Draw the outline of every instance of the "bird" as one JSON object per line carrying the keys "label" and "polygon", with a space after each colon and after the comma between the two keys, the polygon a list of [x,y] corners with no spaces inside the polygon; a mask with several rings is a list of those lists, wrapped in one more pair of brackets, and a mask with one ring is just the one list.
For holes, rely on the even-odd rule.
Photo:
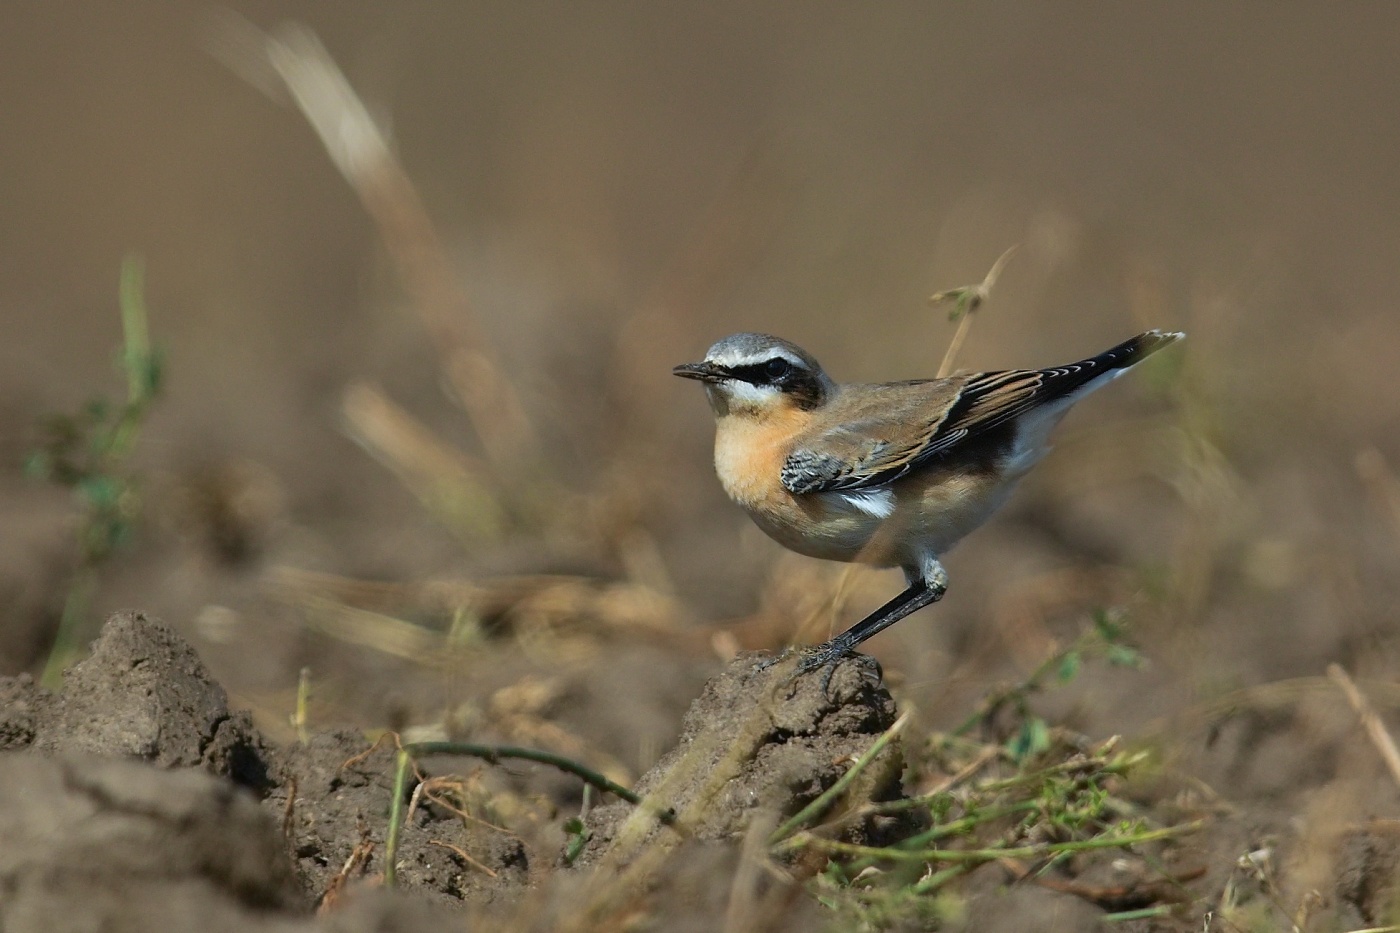
{"label": "bird", "polygon": [[794,676],[825,668],[827,685],[835,666],[868,639],[911,614],[943,598],[949,584],[941,557],[1005,503],[1019,481],[1049,452],[1048,435],[1074,403],[1185,336],[1181,333],[1151,329],[1087,359],[1052,368],[954,374],[948,377],[869,384],[837,384],[810,353],[784,339],[761,333],[738,333],[714,342],[700,362],[677,365],[672,374],[703,383],[716,423],[714,466],[725,491],[771,539],[809,557],[902,569],[907,587],[872,613],[800,658]]}

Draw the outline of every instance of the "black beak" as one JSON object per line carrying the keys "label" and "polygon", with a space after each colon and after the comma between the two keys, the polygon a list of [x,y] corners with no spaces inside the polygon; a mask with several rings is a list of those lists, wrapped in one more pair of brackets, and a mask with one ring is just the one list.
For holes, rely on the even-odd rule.
{"label": "black beak", "polygon": [[682,364],[673,368],[673,375],[708,382],[718,382],[731,377],[725,369],[708,362]]}

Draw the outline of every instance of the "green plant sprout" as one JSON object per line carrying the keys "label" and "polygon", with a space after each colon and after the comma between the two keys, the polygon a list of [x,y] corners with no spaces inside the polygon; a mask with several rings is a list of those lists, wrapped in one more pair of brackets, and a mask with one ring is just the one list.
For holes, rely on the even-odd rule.
{"label": "green plant sprout", "polygon": [[1007,751],[1016,762],[1025,762],[1044,752],[1049,746],[1049,730],[1044,720],[1031,712],[1029,698],[1053,682],[1060,685],[1067,684],[1076,678],[1086,658],[1100,658],[1115,666],[1139,668],[1145,662],[1139,652],[1124,642],[1126,619],[1122,611],[1100,609],[1093,614],[1093,623],[1068,646],[1050,654],[1022,681],[988,696],[951,734],[956,737],[964,736],[980,723],[990,721],[1003,709],[1012,708],[1021,724],[1020,729],[1008,742]]}
{"label": "green plant sprout", "polygon": [[100,568],[131,538],[140,509],[139,482],[127,463],[164,378],[162,352],[151,344],[144,293],[144,267],[139,257],[127,256],[121,267],[119,300],[124,340],[116,363],[127,379],[126,400],[117,406],[102,398],[91,400],[76,413],[51,415],[41,424],[42,444],[27,457],[26,474],[73,490],[83,513],[78,529],[79,559],[66,597],[58,629],[40,678],[44,686],[59,687],[63,670],[77,657],[86,638],[89,608]]}
{"label": "green plant sprout", "polygon": [[[1029,708],[1032,695],[1073,681],[1088,660],[1137,667],[1143,658],[1124,642],[1125,616],[1118,610],[1102,610],[1073,642],[1050,653],[1022,681],[989,693],[973,713],[951,732],[931,737],[929,747],[945,776],[933,791],[907,798],[869,803],[823,822],[806,810],[770,839],[770,854],[779,862],[807,859],[828,860],[812,881],[813,895],[834,913],[833,929],[876,930],[956,926],[965,909],[956,881],[988,863],[1014,864],[1032,884],[1065,860],[1113,850],[1135,851],[1152,865],[1153,856],[1141,847],[1159,845],[1200,830],[1204,820],[1187,820],[1171,825],[1153,825],[1136,806],[1116,795],[1127,775],[1150,758],[1146,751],[1119,751],[1116,737],[1087,748],[1086,741],[1047,723]],[[853,819],[922,810],[924,829],[888,846],[861,845],[835,838]],[[1159,877],[1143,884],[1142,901],[1115,912],[1104,902],[1106,923],[1167,915],[1185,895],[1169,873],[1159,868]],[[1000,729],[981,742],[971,735],[1002,714],[1011,719],[1011,738]]]}

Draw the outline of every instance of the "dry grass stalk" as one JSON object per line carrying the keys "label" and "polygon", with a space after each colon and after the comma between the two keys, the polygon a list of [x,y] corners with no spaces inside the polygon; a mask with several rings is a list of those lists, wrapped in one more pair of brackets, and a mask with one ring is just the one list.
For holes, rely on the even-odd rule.
{"label": "dry grass stalk", "polygon": [[281,823],[281,832],[284,839],[292,840],[294,831],[295,807],[298,784],[296,775],[292,775],[288,781],[287,790],[287,799],[283,811]]}
{"label": "dry grass stalk", "polygon": [[[411,799],[406,819],[411,819],[419,804],[424,800],[446,809],[464,821],[476,824],[495,832],[514,838],[519,838],[515,833],[469,812],[465,808],[465,803],[457,803],[465,801],[469,794],[468,781],[456,775],[431,777],[420,781]],[[449,799],[449,794],[457,799]]]}
{"label": "dry grass stalk", "polygon": [[235,71],[263,90],[285,92],[312,126],[334,164],[353,188],[373,220],[423,323],[437,345],[443,369],[491,460],[502,468],[537,462],[535,436],[514,388],[494,362],[465,290],[460,286],[444,246],[414,186],[393,152],[388,136],[376,122],[317,36],[306,27],[292,23],[269,35],[233,14],[214,24],[213,51]]}
{"label": "dry grass stalk", "polygon": [[340,765],[338,770],[342,771],[363,762],[378,749],[380,745],[387,741],[391,743],[395,749],[401,750],[402,746],[399,735],[391,731],[385,731],[379,735],[367,749],[347,759]]}
{"label": "dry grass stalk", "polygon": [[297,600],[310,627],[332,638],[419,663],[429,664],[445,656],[446,640],[444,636],[421,626],[386,615],[353,608],[327,599],[306,595]]}
{"label": "dry grass stalk", "polygon": [[956,303],[952,315],[959,323],[936,374],[936,378],[944,378],[952,374],[954,364],[969,331],[973,315],[988,298],[1005,265],[1018,248],[1014,244],[997,259],[982,282],[977,285],[958,288],[936,293],[927,300],[932,305]]}
{"label": "dry grass stalk", "polygon": [[360,840],[352,850],[340,870],[327,886],[320,899],[316,911],[318,915],[324,915],[335,909],[336,903],[343,895],[345,889],[355,875],[363,872],[373,854],[374,846],[368,835],[368,826],[362,826]]}
{"label": "dry grass stalk", "polygon": [[1376,448],[1367,448],[1357,453],[1355,460],[1355,468],[1372,496],[1382,508],[1387,516],[1397,537],[1400,537],[1400,481],[1384,456]]}
{"label": "dry grass stalk", "polygon": [[371,582],[283,567],[273,573],[273,591],[282,601],[298,609],[308,627],[337,640],[389,654],[432,669],[455,669],[466,651],[481,653],[483,633],[549,664],[590,658],[613,639],[644,640],[660,646],[691,652],[705,651],[709,634],[700,628],[682,626],[685,614],[674,599],[637,584],[563,576],[508,577],[479,582],[451,581],[405,584]]}
{"label": "dry grass stalk", "polygon": [[497,873],[489,867],[472,857],[461,847],[442,841],[429,839],[426,844],[434,846],[445,848],[451,851],[469,865],[483,872],[493,879],[498,877]]}
{"label": "dry grass stalk", "polygon": [[1327,674],[1341,690],[1360,719],[1367,734],[1396,783],[1400,787],[1400,751],[1371,704],[1340,665],[1333,663],[1328,666]]}
{"label": "dry grass stalk", "polygon": [[767,839],[776,826],[776,815],[762,812],[753,819],[744,837],[740,851],[738,864],[731,882],[729,899],[724,920],[724,933],[749,933],[763,928],[755,924],[759,917],[760,883],[765,866],[769,865]]}
{"label": "dry grass stalk", "polygon": [[468,457],[446,443],[372,385],[357,381],[346,388],[341,405],[348,436],[396,476],[430,513],[470,540],[498,536],[509,522],[481,468]]}
{"label": "dry grass stalk", "polygon": [[917,791],[916,796],[928,797],[949,792],[974,776],[985,766],[998,758],[1004,751],[1000,745],[986,745],[965,765],[953,774],[946,777],[931,787]]}

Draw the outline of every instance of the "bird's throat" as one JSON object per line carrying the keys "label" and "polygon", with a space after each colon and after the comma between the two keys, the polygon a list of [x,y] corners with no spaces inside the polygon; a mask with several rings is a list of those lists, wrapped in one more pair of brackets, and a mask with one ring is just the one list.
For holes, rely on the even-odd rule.
{"label": "bird's throat", "polygon": [[790,496],[780,481],[782,467],[796,437],[806,426],[807,419],[804,412],[790,410],[766,412],[758,416],[750,414],[732,414],[716,418],[715,468],[724,489],[731,499],[748,509],[761,508],[778,497]]}

